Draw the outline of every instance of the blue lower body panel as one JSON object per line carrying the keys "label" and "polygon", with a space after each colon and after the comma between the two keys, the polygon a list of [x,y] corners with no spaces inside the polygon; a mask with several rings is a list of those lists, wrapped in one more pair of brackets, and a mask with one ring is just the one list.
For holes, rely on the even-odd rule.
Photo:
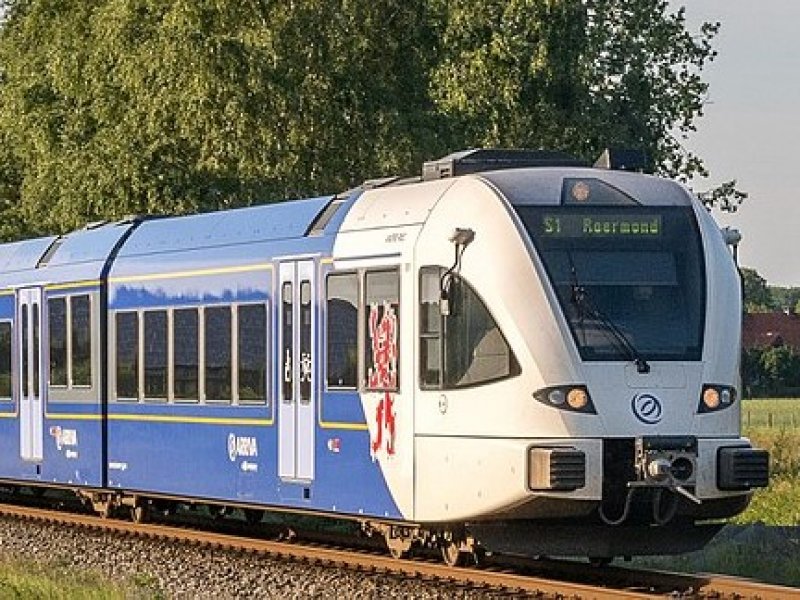
{"label": "blue lower body panel", "polygon": [[278,429],[268,407],[132,404],[117,403],[109,407],[108,438],[108,478],[110,487],[127,491],[319,511],[356,515],[401,518],[378,464],[370,458],[368,430],[317,429],[314,442],[315,476],[311,481],[286,480],[278,477]]}
{"label": "blue lower body panel", "polygon": [[0,478],[83,487],[102,487],[102,424],[99,404],[84,404],[50,403],[43,418],[42,461],[22,460],[20,442],[22,424],[18,413],[12,405],[6,411],[0,411]]}

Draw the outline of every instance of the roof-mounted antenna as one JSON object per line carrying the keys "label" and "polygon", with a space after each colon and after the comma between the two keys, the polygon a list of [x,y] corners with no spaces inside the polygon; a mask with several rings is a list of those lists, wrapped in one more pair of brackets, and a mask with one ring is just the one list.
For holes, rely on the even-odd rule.
{"label": "roof-mounted antenna", "polygon": [[473,173],[507,169],[534,167],[586,167],[586,163],[566,153],[546,150],[504,149],[472,149],[451,154],[437,160],[424,162],[422,172],[422,180],[427,181]]}
{"label": "roof-mounted antenna", "polygon": [[619,170],[645,172],[647,165],[647,155],[643,150],[635,149],[606,148],[598,158],[593,166],[600,169]]}

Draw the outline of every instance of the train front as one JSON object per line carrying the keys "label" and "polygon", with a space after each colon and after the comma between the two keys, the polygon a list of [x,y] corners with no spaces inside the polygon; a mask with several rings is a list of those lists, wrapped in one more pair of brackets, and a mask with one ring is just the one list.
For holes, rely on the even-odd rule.
{"label": "train front", "polygon": [[[720,230],[705,210],[683,187],[669,181],[633,173],[584,169],[522,169],[481,175],[503,204],[520,243],[480,225],[474,239],[497,237],[494,248],[507,248],[494,254],[488,269],[481,250],[465,248],[462,260],[464,276],[494,281],[477,289],[496,316],[519,368],[519,376],[508,378],[508,390],[486,397],[485,423],[504,421],[508,431],[525,438],[525,490],[514,504],[495,508],[515,525],[474,523],[473,532],[508,549],[546,554],[583,554],[597,557],[689,551],[705,544],[718,526],[698,527],[697,522],[734,515],[746,508],[753,488],[768,484],[768,456],[740,436],[739,356],[741,329],[740,278]],[[465,201],[460,214],[470,213]]]}

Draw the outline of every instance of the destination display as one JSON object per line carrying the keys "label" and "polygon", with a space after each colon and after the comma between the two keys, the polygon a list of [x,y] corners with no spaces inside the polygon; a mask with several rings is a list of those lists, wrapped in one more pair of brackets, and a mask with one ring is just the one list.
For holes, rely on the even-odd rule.
{"label": "destination display", "polygon": [[580,238],[610,237],[641,238],[656,238],[662,235],[662,220],[660,215],[640,214],[634,215],[546,214],[542,216],[542,236],[547,237]]}

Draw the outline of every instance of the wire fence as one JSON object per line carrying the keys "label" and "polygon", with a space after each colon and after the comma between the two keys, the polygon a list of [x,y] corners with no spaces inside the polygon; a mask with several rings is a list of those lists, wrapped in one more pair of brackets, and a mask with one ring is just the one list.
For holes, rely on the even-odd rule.
{"label": "wire fence", "polygon": [[778,429],[795,429],[800,428],[800,415],[794,412],[754,410],[744,409],[742,412],[742,424],[746,427],[762,427]]}

